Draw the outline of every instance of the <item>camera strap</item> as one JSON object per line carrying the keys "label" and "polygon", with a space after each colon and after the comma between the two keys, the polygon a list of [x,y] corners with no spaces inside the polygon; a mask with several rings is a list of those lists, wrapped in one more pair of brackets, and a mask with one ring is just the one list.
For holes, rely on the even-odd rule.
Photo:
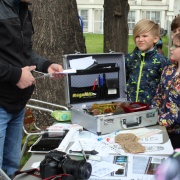
{"label": "camera strap", "polygon": [[47,178],[42,179],[40,173],[39,169],[35,168],[33,169],[32,169],[21,171],[17,171],[15,172],[14,177],[20,174],[25,174],[37,177],[38,178],[44,180],[75,180],[74,176],[73,176],[69,174],[62,174],[51,176]]}
{"label": "camera strap", "polygon": [[33,169],[32,169],[21,171],[17,171],[14,173],[14,177],[20,174],[26,174],[34,176],[38,178],[42,178],[41,177],[39,169],[35,168]]}

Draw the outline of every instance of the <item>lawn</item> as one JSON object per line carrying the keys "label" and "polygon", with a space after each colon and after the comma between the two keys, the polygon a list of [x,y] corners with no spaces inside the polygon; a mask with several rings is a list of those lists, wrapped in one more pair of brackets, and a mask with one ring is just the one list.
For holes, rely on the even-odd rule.
{"label": "lawn", "polygon": [[[87,53],[102,53],[103,51],[103,34],[96,34],[84,33],[85,40],[87,51]],[[168,40],[167,36],[163,37],[162,36],[163,46],[163,53],[164,51],[166,58],[168,54],[167,43],[168,45]],[[132,52],[135,46],[134,43],[132,35],[129,35],[128,52]]]}
{"label": "lawn", "polygon": [[87,53],[102,53],[103,51],[103,34],[92,34],[86,33],[84,34],[85,40],[87,51]]}

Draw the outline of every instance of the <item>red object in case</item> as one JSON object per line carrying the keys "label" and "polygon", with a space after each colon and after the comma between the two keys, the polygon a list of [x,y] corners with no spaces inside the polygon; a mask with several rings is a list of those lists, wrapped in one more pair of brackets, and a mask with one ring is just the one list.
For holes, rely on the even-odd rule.
{"label": "red object in case", "polygon": [[135,102],[131,103],[127,106],[125,106],[121,105],[121,106],[126,113],[135,112],[146,110],[149,110],[149,105],[147,104],[142,103],[138,102]]}

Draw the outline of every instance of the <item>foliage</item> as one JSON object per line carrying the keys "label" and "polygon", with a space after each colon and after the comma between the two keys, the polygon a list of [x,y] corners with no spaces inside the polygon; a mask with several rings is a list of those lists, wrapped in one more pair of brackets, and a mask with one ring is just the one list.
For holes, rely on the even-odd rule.
{"label": "foliage", "polygon": [[162,36],[163,46],[163,51],[166,57],[168,57],[168,36],[164,36],[163,38]]}
{"label": "foliage", "polygon": [[31,153],[25,152],[24,156],[22,157],[20,165],[20,170],[22,168],[31,156]]}
{"label": "foliage", "polygon": [[[37,140],[38,136],[33,136],[31,137],[30,137],[28,142],[27,149],[26,149],[24,154],[21,160],[20,164],[20,168],[22,168],[29,158],[31,157],[32,153],[31,153],[27,151],[30,147],[31,146],[33,145],[36,140]],[[27,136],[24,132],[22,142],[22,147],[26,139]]]}

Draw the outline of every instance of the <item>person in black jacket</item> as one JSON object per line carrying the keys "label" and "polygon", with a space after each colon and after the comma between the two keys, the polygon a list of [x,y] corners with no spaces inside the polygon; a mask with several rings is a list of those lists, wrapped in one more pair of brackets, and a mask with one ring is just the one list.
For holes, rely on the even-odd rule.
{"label": "person in black jacket", "polygon": [[32,94],[34,89],[35,79],[31,72],[34,70],[40,71],[46,73],[51,73],[55,78],[59,76],[57,72],[62,72],[63,70],[62,66],[58,64],[53,63],[46,59],[36,54],[32,49],[32,42],[31,40],[33,32],[31,13],[28,8],[32,0],[0,0],[0,167],[10,176],[19,168],[22,136],[22,127],[24,118],[25,106],[27,102],[30,98]]}

